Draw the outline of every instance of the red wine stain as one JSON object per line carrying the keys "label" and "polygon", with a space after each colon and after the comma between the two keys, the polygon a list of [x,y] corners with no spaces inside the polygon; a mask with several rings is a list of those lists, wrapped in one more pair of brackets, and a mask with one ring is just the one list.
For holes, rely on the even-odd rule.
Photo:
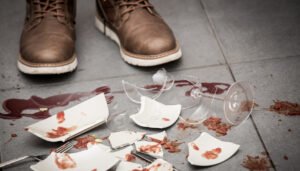
{"label": "red wine stain", "polygon": [[208,117],[210,118],[206,119],[203,123],[205,127],[206,125],[207,129],[215,131],[217,134],[218,135],[223,136],[227,135],[227,132],[231,129],[231,125],[228,124],[221,121],[221,118],[215,117]]}
{"label": "red wine stain", "polygon": [[125,156],[125,160],[129,162],[131,162],[137,159],[136,158],[134,155],[130,154],[126,154]]}
{"label": "red wine stain", "polygon": [[[191,120],[187,119],[186,118],[187,122],[182,121],[178,122],[177,127],[177,129],[181,130],[185,131],[183,130],[190,129],[197,129],[198,127],[198,126],[194,124],[188,123],[189,121],[193,121]],[[195,122],[194,120],[193,122]]]}
{"label": "red wine stain", "polygon": [[[230,85],[231,84],[216,82],[203,82],[202,84],[201,82],[202,89],[202,93],[217,94],[222,94],[229,89]],[[190,90],[188,90],[185,94],[186,96],[190,96],[192,91],[193,90],[201,87],[195,83],[197,82],[186,80],[175,80],[174,83],[176,87],[179,87],[192,86]]]}
{"label": "red wine stain", "polygon": [[269,110],[277,113],[280,114],[292,116],[300,115],[300,104],[296,103],[292,103],[292,102],[276,100],[277,101],[272,101],[275,103],[269,107]]}
{"label": "red wine stain", "polygon": [[247,155],[244,159],[242,165],[244,167],[251,171],[268,171],[271,167],[269,160],[267,156],[260,156],[262,155],[257,156],[253,156]]}
{"label": "red wine stain", "polygon": [[288,160],[288,156],[286,155],[283,156],[284,160]]}
{"label": "red wine stain", "polygon": [[[110,88],[107,86],[101,86],[90,92],[83,92],[69,93],[51,96],[49,97],[43,98],[36,96],[32,96],[28,99],[13,99],[15,98],[5,100],[2,104],[3,109],[8,113],[0,113],[0,118],[5,119],[19,119],[23,117],[29,117],[35,119],[43,119],[47,118],[51,116],[49,112],[49,110],[57,107],[67,106],[70,102],[77,101],[81,100],[82,98],[97,95],[101,93],[105,93],[106,94],[110,93]],[[110,95],[106,96],[107,103],[111,103],[114,97]],[[36,110],[36,112],[31,114],[32,113],[27,113],[23,112],[26,110]]]}
{"label": "red wine stain", "polygon": [[167,122],[171,120],[168,118],[162,118],[162,120]]}
{"label": "red wine stain", "polygon": [[77,127],[75,126],[73,126],[69,128],[61,127],[57,127],[57,129],[52,129],[52,130],[51,132],[47,132],[47,137],[52,138],[57,138],[63,136],[76,129]]}
{"label": "red wine stain", "polygon": [[207,159],[216,159],[218,156],[222,151],[222,149],[220,148],[216,148],[211,150],[205,152],[205,153],[202,154],[202,158],[203,157]]}
{"label": "red wine stain", "polygon": [[179,149],[179,145],[183,143],[181,143],[176,140],[172,140],[174,141],[167,139],[166,136],[163,140],[163,141],[153,138],[151,138],[149,139],[153,142],[155,142],[159,144],[166,150],[170,153],[176,153],[181,151],[181,149]]}
{"label": "red wine stain", "polygon": [[91,135],[86,135],[88,136],[77,138],[76,140],[76,144],[73,146],[77,149],[85,149],[87,148],[87,144],[90,143],[95,144],[96,142],[96,137],[95,137]]}
{"label": "red wine stain", "polygon": [[13,133],[12,133],[9,140],[8,140],[4,143],[6,144],[12,141],[14,137],[15,139],[17,136],[17,134]]}
{"label": "red wine stain", "polygon": [[56,116],[58,123],[63,123],[65,120],[65,115],[63,111],[59,112],[58,112]]}
{"label": "red wine stain", "polygon": [[159,153],[161,151],[160,144],[156,144],[152,145],[146,145],[139,147],[139,152],[146,153]]}

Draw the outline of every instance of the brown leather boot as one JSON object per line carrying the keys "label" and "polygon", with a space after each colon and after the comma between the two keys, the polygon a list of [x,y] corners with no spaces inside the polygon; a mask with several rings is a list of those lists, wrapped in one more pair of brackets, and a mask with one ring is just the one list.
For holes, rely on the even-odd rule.
{"label": "brown leather boot", "polygon": [[18,62],[18,67],[20,71],[29,74],[58,74],[73,71],[77,65],[77,59],[75,55],[75,31],[74,24],[76,9],[76,0],[27,0],[27,10],[25,22],[20,42],[20,56]]}
{"label": "brown leather boot", "polygon": [[107,36],[116,42],[120,48],[121,55],[125,61],[133,65],[142,66],[153,66],[162,64],[179,59],[182,55],[181,50],[175,39],[173,32],[155,10],[148,0],[96,0],[97,11],[96,20],[96,27]]}

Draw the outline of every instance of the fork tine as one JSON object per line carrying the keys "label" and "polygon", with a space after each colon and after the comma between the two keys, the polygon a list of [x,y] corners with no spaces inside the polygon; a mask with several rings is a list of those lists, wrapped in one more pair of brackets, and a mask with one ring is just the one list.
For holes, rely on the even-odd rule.
{"label": "fork tine", "polygon": [[68,142],[62,145],[55,150],[56,153],[62,153],[67,151],[71,149],[71,147],[72,149],[75,144],[75,142],[73,141],[68,141]]}

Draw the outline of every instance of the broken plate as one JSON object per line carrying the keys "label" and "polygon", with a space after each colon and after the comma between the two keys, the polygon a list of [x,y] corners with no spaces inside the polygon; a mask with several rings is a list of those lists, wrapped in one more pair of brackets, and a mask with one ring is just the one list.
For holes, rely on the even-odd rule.
{"label": "broken plate", "polygon": [[141,169],[143,169],[141,164],[139,164],[131,162],[121,161],[118,166],[117,165],[116,171],[144,171]]}
{"label": "broken plate", "polygon": [[110,147],[106,145],[100,143],[94,144],[93,144],[89,142],[87,145],[88,150],[89,149],[93,147],[94,146],[96,146],[100,148],[104,151],[107,152],[111,152],[112,151]]}
{"label": "broken plate", "polygon": [[163,149],[161,145],[162,144],[160,144],[156,142],[143,141],[139,141],[135,143],[136,151],[141,152],[139,153],[144,153],[154,157],[163,157]]}
{"label": "broken plate", "polygon": [[63,142],[76,136],[82,133],[92,129],[102,124],[107,121],[109,114],[107,103],[104,94],[102,93],[83,102],[64,111],[50,117],[46,119],[33,124],[27,127],[28,131],[41,138],[47,141],[54,142],[62,141]]}
{"label": "broken plate", "polygon": [[120,148],[125,146],[134,144],[135,142],[140,140],[144,137],[145,133],[143,132],[124,131],[119,131],[121,132],[115,132],[111,133],[108,139],[113,149],[115,149]]}
{"label": "broken plate", "polygon": [[167,137],[166,131],[164,131],[156,134],[146,135],[147,139],[151,140],[149,141],[159,142],[163,142]]}
{"label": "broken plate", "polygon": [[190,164],[198,166],[208,166],[217,164],[222,162],[226,160],[232,156],[239,149],[240,145],[229,142],[225,142],[217,139],[205,132],[203,132],[197,139],[192,142],[188,143],[188,147],[189,153],[188,160]]}
{"label": "broken plate", "polygon": [[94,170],[103,171],[107,170],[111,168],[118,163],[119,160],[115,157],[108,153],[104,151],[100,148],[95,145],[91,148],[80,152],[67,154],[68,153],[58,153],[52,152],[46,159],[41,161],[36,164],[31,166],[31,169],[35,171],[57,171],[61,170],[76,171],[92,171]]}
{"label": "broken plate", "polygon": [[180,114],[181,110],[181,105],[165,105],[142,95],[141,100],[141,107],[138,113],[130,116],[131,119],[138,125],[143,127],[154,128],[159,128],[161,129],[166,128],[174,124],[177,120]]}
{"label": "broken plate", "polygon": [[123,149],[120,149],[120,150],[112,152],[111,154],[117,158],[124,161],[128,161],[130,160],[128,156],[133,154],[131,154],[131,153],[133,149],[133,146],[129,146]]}
{"label": "broken plate", "polygon": [[173,166],[169,163],[166,161],[162,159],[158,159],[156,160],[149,165],[147,166],[145,170],[150,171],[173,171]]}

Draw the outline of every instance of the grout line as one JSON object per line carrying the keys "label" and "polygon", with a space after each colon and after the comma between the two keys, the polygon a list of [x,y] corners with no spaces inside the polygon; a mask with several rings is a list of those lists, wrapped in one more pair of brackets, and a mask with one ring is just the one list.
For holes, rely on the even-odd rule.
{"label": "grout line", "polygon": [[[203,9],[206,16],[209,24],[211,28],[213,35],[216,40],[222,55],[225,61],[227,67],[235,83],[236,81],[236,79],[234,75],[230,65],[227,60],[224,52],[222,48],[222,45],[219,39],[218,38],[216,33],[214,24],[213,24],[208,15],[204,5],[202,1],[203,0],[200,0],[200,2],[202,9]],[[251,120],[255,130],[256,131],[260,141],[261,141],[262,145],[264,149],[267,153],[267,155],[271,164],[271,165],[275,171],[277,170],[273,161],[270,156],[265,143],[264,142],[256,124],[251,114],[250,116]]]}

